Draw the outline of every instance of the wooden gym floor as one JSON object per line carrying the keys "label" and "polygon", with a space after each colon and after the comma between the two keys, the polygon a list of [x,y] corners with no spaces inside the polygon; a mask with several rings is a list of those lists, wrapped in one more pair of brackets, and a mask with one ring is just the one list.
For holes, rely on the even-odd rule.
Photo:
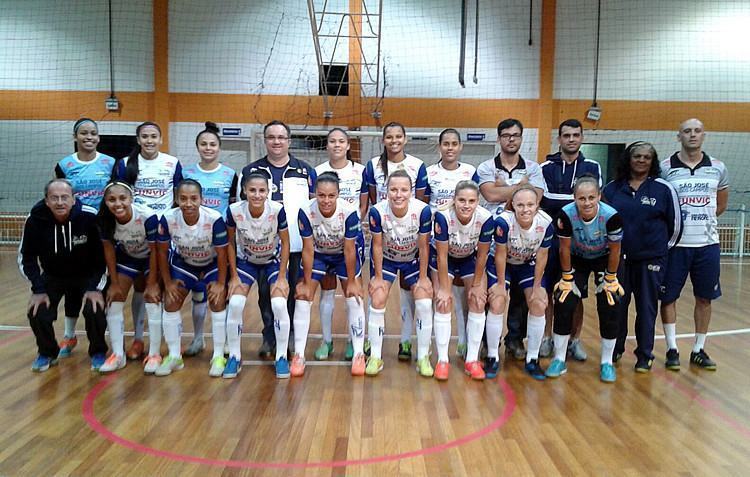
{"label": "wooden gym floor", "polygon": [[[569,362],[569,373],[560,379],[537,383],[523,374],[521,361],[504,360],[498,379],[475,383],[462,374],[462,363],[454,357],[455,340],[451,346],[452,369],[449,381],[443,383],[419,377],[412,366],[395,360],[400,326],[396,293],[392,294],[387,317],[384,370],[378,378],[351,378],[348,363],[333,361],[317,366],[311,355],[320,340],[312,336],[307,345],[308,367],[303,379],[276,380],[272,367],[256,361],[260,327],[255,305],[246,315],[244,359],[250,361],[236,380],[209,379],[210,346],[200,357],[186,359],[186,368],[167,378],[145,377],[138,362],[113,375],[104,377],[90,372],[82,317],[79,321],[79,346],[71,357],[44,374],[29,371],[36,347],[25,316],[29,288],[17,271],[15,251],[1,251],[0,256],[0,379],[4,390],[0,398],[0,475],[130,475],[179,475],[184,476],[257,475],[747,475],[750,464],[750,380],[745,366],[750,364],[750,288],[743,286],[743,272],[750,271],[746,264],[728,263],[722,266],[723,297],[715,304],[711,331],[724,333],[708,337],[707,351],[718,363],[718,372],[697,371],[688,365],[692,337],[679,339],[683,366],[679,374],[663,370],[664,341],[657,339],[654,371],[644,376],[633,372],[634,357],[629,352],[618,367],[618,382],[610,386],[598,380],[599,340],[593,302],[587,302],[584,341],[590,357],[586,363]],[[692,333],[692,301],[689,288],[678,305],[678,333]],[[342,298],[337,298],[334,333],[345,330]],[[310,333],[320,333],[316,303]],[[344,338],[336,339],[336,358],[343,352]],[[185,312],[185,331],[193,331]]]}

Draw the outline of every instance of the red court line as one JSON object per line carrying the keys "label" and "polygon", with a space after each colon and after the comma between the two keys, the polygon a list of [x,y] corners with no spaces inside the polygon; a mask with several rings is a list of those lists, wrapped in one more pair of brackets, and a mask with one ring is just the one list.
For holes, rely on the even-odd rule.
{"label": "red court line", "polygon": [[157,457],[183,462],[223,467],[269,469],[329,468],[375,464],[434,454],[463,445],[481,438],[503,426],[510,418],[516,408],[516,398],[512,389],[504,379],[497,379],[502,390],[506,401],[501,415],[494,420],[489,425],[463,437],[434,446],[398,454],[377,456],[367,458],[347,460],[312,462],[269,462],[213,459],[177,453],[153,448],[124,438],[109,430],[96,416],[94,410],[94,404],[97,397],[116,379],[116,375],[111,375],[99,381],[85,397],[82,404],[82,415],[90,427],[104,438],[131,450]]}
{"label": "red court line", "polygon": [[6,331],[15,334],[12,336],[3,340],[0,340],[0,347],[6,346],[22,339],[32,334],[32,332],[29,328],[29,330],[17,331]]}

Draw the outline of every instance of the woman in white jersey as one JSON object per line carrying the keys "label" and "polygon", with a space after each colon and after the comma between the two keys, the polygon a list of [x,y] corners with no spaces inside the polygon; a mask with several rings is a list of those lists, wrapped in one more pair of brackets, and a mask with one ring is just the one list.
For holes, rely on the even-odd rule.
{"label": "woman in white jersey", "polygon": [[[363,188],[364,180],[364,166],[351,160],[350,139],[347,133],[341,128],[334,128],[328,133],[326,148],[329,160],[317,166],[315,170],[318,176],[329,171],[335,172],[339,178],[339,197],[352,206],[359,208],[360,217],[364,217],[367,211],[368,201],[367,189]],[[315,351],[314,355],[317,360],[326,360],[334,350],[332,338],[332,320],[337,282],[334,273],[326,276],[320,281],[319,312],[323,338],[321,344]],[[354,353],[351,337],[351,329],[344,356],[345,360],[352,360]],[[364,264],[364,238],[357,241],[359,253]]]}
{"label": "woman in white jersey", "polygon": [[435,287],[435,301],[434,328],[438,360],[435,370],[435,379],[447,380],[450,367],[448,357],[448,349],[451,333],[451,312],[453,297],[451,286],[455,279],[459,279],[468,293],[469,312],[468,341],[469,345],[464,371],[474,379],[483,380],[486,375],[478,361],[478,354],[484,330],[485,321],[486,285],[485,273],[488,254],[494,231],[495,223],[491,213],[479,205],[479,188],[475,181],[463,180],[458,183],[454,190],[455,198],[434,215],[434,245],[431,249],[430,266]]}
{"label": "woman in white jersey", "polygon": [[291,366],[291,376],[303,376],[305,367],[304,354],[310,319],[310,310],[318,282],[328,275],[332,275],[338,278],[345,293],[349,326],[353,342],[354,356],[352,362],[351,373],[355,376],[363,376],[365,371],[365,359],[363,351],[364,337],[364,311],[362,287],[359,279],[361,264],[357,246],[361,231],[359,214],[357,208],[339,197],[339,179],[335,172],[324,172],[318,176],[316,183],[316,195],[306,206],[301,208],[298,214],[299,229],[303,242],[302,261],[301,265],[304,281],[299,283],[296,289],[296,302],[294,315],[295,343],[295,353]]}
{"label": "woman in white jersey", "polygon": [[235,378],[241,369],[241,347],[240,338],[246,301],[252,285],[257,281],[263,271],[271,286],[271,305],[274,317],[274,328],[277,345],[276,349],[275,368],[277,378],[288,378],[290,374],[289,365],[286,356],[288,346],[290,323],[287,301],[290,288],[287,279],[290,245],[286,214],[282,204],[269,199],[269,174],[261,168],[243,177],[242,186],[246,199],[230,205],[227,217],[229,240],[229,268],[230,272],[227,329],[227,340],[230,356],[223,374],[223,378]]}
{"label": "woman in white jersey", "polygon": [[529,310],[527,324],[528,351],[526,357],[525,371],[535,379],[545,379],[544,372],[538,362],[538,356],[545,325],[545,311],[547,303],[546,283],[544,273],[549,249],[554,231],[551,217],[539,209],[539,198],[534,187],[525,183],[516,189],[507,205],[509,210],[504,211],[496,218],[494,262],[488,262],[488,299],[490,307],[487,317],[486,327],[488,351],[484,369],[487,377],[495,377],[499,369],[498,349],[502,333],[503,315],[507,300],[507,291],[513,282],[523,290]]}
{"label": "woman in white jersey", "polygon": [[149,351],[144,363],[144,373],[153,374],[162,361],[160,351],[162,325],[161,320],[161,293],[158,281],[158,264],[156,245],[159,220],[157,216],[143,206],[133,204],[133,191],[129,184],[114,179],[104,187],[104,198],[98,213],[98,220],[102,235],[104,255],[110,279],[110,283],[107,292],[107,325],[111,341],[112,353],[99,370],[102,374],[124,368],[126,364],[124,345],[124,302],[136,277],[146,277],[145,300],[150,333]]}
{"label": "woman in white jersey", "polygon": [[221,376],[224,369],[223,344],[225,340],[226,320],[227,233],[225,222],[219,213],[202,205],[202,188],[196,180],[185,179],[178,186],[176,190],[178,208],[170,209],[160,220],[158,252],[159,260],[159,271],[164,284],[164,311],[162,320],[164,337],[170,353],[155,371],[156,376],[165,376],[184,367],[181,352],[181,334],[182,324],[180,310],[189,292],[206,294],[211,312],[214,346],[209,375],[214,377]]}
{"label": "woman in white jersey", "polygon": [[380,202],[370,209],[371,255],[370,265],[371,269],[369,287],[370,304],[368,329],[371,346],[371,354],[366,367],[366,375],[376,376],[383,368],[382,351],[385,307],[390,287],[400,272],[412,292],[415,304],[417,327],[417,370],[422,376],[433,377],[433,370],[429,358],[429,353],[432,330],[432,283],[428,277],[429,257],[429,240],[432,222],[431,212],[428,205],[411,196],[412,183],[407,171],[393,171],[388,178],[388,200]]}
{"label": "woman in white jersey", "polygon": [[[182,168],[177,158],[159,151],[162,142],[161,129],[157,124],[150,122],[143,122],[136,129],[136,136],[137,144],[129,156],[117,161],[113,173],[113,177],[128,183],[134,188],[134,204],[145,206],[160,217],[174,205],[174,189],[182,179]],[[143,313],[133,313],[134,321],[134,340],[126,355],[130,359],[139,359],[143,357],[144,346],[143,341],[144,328]],[[141,289],[142,285],[137,282],[135,287],[137,292]],[[142,309],[134,303],[133,310]]]}
{"label": "woman in white jersey", "polygon": [[[404,148],[407,142],[405,128],[401,123],[391,122],[384,126],[382,140],[384,148],[382,154],[371,159],[365,167],[365,182],[367,186],[370,203],[374,205],[387,199],[387,180],[391,172],[398,170],[404,170],[410,178],[412,183],[411,196],[427,203],[426,191],[427,185],[426,167],[421,159],[405,153]],[[400,283],[401,290],[400,295],[402,325],[398,356],[401,361],[410,361],[412,357],[411,344],[411,339],[414,304],[409,288],[402,276]]]}

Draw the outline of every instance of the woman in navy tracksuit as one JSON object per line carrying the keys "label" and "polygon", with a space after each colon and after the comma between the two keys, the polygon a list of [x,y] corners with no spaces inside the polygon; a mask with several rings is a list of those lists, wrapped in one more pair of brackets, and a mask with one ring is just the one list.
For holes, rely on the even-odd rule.
{"label": "woman in navy tracksuit", "polygon": [[653,359],[654,332],[659,292],[666,273],[668,250],[676,244],[681,233],[681,216],[676,192],[669,183],[659,177],[659,162],[653,144],[638,141],[628,146],[617,163],[616,178],[603,189],[604,199],[619,212],[624,223],[624,236],[622,244],[623,255],[619,272],[619,280],[625,291],[620,309],[619,332],[614,354],[615,362],[622,356],[627,332],[628,309],[632,293],[635,297],[636,307],[635,331],[637,342],[635,371],[644,373],[650,370]]}

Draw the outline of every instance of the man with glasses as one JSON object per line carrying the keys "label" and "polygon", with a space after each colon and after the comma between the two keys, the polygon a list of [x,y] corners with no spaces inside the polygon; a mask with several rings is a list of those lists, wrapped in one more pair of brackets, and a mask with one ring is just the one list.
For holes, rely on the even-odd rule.
{"label": "man with glasses", "polygon": [[[295,290],[300,268],[302,243],[296,218],[300,208],[314,193],[316,174],[313,167],[289,153],[291,138],[291,130],[286,124],[278,120],[273,120],[264,126],[264,143],[267,151],[267,155],[243,168],[240,175],[240,184],[244,183],[241,179],[256,170],[262,170],[268,173],[270,180],[270,199],[283,204],[287,216],[290,241],[290,255],[288,267],[288,280],[290,289],[288,297],[289,317],[294,317]],[[258,276],[259,305],[263,322],[263,343],[259,351],[259,357],[268,358],[274,355],[275,337],[273,326],[273,315],[271,307],[270,286],[265,276]],[[289,344],[293,347],[294,340],[290,335]],[[245,199],[244,193],[240,191],[240,199]]]}

